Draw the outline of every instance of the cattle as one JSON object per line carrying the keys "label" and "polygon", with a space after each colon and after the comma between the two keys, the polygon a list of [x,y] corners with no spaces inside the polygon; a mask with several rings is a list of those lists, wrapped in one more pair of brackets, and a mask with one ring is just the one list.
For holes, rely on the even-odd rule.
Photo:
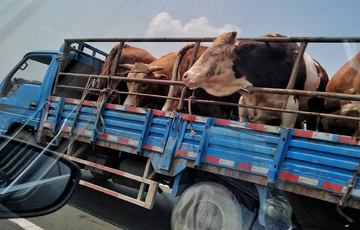
{"label": "cattle", "polygon": [[[189,88],[193,89],[201,87],[209,93],[216,96],[223,96],[238,92],[242,95],[238,103],[255,106],[259,105],[269,107],[281,108],[285,105],[285,109],[296,110],[316,110],[323,106],[323,99],[311,99],[303,97],[256,93],[251,93],[244,90],[248,86],[286,89],[299,49],[299,46],[295,43],[264,42],[251,40],[236,40],[237,32],[230,32],[222,35],[213,41],[212,47],[211,45],[193,66],[183,75],[182,79]],[[301,90],[324,91],[328,81],[328,77],[326,71],[320,64],[305,53],[297,77],[295,84],[294,89]],[[279,124],[283,127],[294,127],[296,121],[300,122],[303,118],[287,113],[280,114],[263,110],[241,108],[239,111],[240,120],[242,121],[266,124]],[[286,37],[280,34],[272,33],[263,37]]]}
{"label": "cattle", "polygon": [[[133,64],[136,62],[142,62],[148,64],[156,60],[156,58],[147,51],[143,49],[136,47],[131,46],[127,44],[124,44],[119,61],[116,65],[123,64]],[[119,45],[115,45],[112,49],[110,53],[106,59],[102,69],[101,75],[109,76],[113,73],[116,66],[115,61],[116,56],[118,52]],[[126,83],[116,79],[110,81],[109,86],[112,89],[116,89],[120,91],[127,91]],[[120,95],[112,97],[109,102],[119,104],[123,104],[125,96],[120,99]],[[127,69],[122,68],[118,66],[116,74],[118,76],[125,76]],[[99,87],[100,89],[107,88],[108,84],[107,79],[100,79]]]}
{"label": "cattle", "polygon": [[[360,94],[360,51],[350,60],[338,70],[330,80],[326,88],[325,92],[334,92],[344,94]],[[342,119],[338,118],[332,118],[326,117],[321,119],[325,131],[328,132],[344,135],[354,136],[358,136],[359,128],[359,123],[358,121]],[[325,108],[327,112],[335,115],[339,115],[355,117],[359,117],[360,113],[359,107],[359,102],[326,98],[325,101]]]}
{"label": "cattle", "polygon": [[[175,81],[181,81],[181,76],[189,69],[190,63],[192,58],[195,45],[194,43],[190,43],[185,46],[179,51],[177,59],[174,67],[176,66],[178,67],[173,69],[172,80]],[[232,107],[209,104],[197,103],[191,105],[191,113],[198,115],[215,117],[222,118],[229,118],[232,108]],[[240,96],[237,92],[236,94],[224,97],[217,97],[209,94],[203,89],[200,88],[195,90],[194,95],[196,99],[209,100],[231,102],[237,102]],[[162,109],[164,111],[178,111],[178,107],[179,101],[175,100],[168,99]],[[171,85],[169,92],[168,97],[175,97],[179,98],[183,89],[183,86],[177,86]],[[195,60],[198,60],[208,47],[206,46],[199,46],[199,48]],[[185,94],[185,98],[191,97],[191,92],[189,91]],[[186,105],[183,109],[184,112],[189,112]]]}
{"label": "cattle", "polygon": [[[136,63],[133,65],[128,64],[126,65],[122,64],[121,66],[126,68],[130,70],[127,78],[140,79],[151,79],[166,80],[170,80],[174,64],[177,56],[177,52],[173,52],[165,55],[149,64],[140,63]],[[128,95],[124,103],[125,106],[143,107],[146,108],[161,109],[165,102],[165,100],[160,98],[155,98],[143,96],[133,95]],[[129,92],[136,93],[154,94],[161,95],[167,95],[168,93],[169,86],[165,85],[157,84],[141,83],[131,82],[127,82],[127,85]]]}

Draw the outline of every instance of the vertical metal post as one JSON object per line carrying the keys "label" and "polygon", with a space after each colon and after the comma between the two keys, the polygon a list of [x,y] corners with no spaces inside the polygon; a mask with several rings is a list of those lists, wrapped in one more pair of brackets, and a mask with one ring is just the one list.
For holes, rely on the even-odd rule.
{"label": "vertical metal post", "polygon": [[196,60],[196,58],[199,48],[201,42],[196,42],[193,53],[192,58],[189,65],[188,69],[190,69],[195,62]]}
{"label": "vertical metal post", "polygon": [[[185,86],[182,91],[178,107],[179,112],[180,111],[182,111],[184,106],[184,100],[185,94],[189,92],[190,89],[189,88]],[[196,58],[200,45],[201,42],[196,42],[192,56],[191,61],[190,61],[188,69],[190,69],[195,62],[196,60]]]}
{"label": "vertical metal post", "polygon": [[59,79],[59,73],[64,71],[66,66],[66,62],[69,56],[70,48],[71,43],[66,41],[65,41],[62,53],[60,53],[60,57],[59,62],[60,62],[59,66],[55,80],[54,88],[53,91],[53,95],[55,95],[56,94],[57,86]]}
{"label": "vertical metal post", "polygon": [[[304,55],[307,44],[308,43],[303,41],[301,44],[298,55],[296,59],[290,76],[288,84],[286,88],[287,89],[294,89],[294,88],[299,70],[303,56]],[[283,105],[282,109],[286,109],[287,101],[289,100],[289,96],[288,94],[286,101]]]}
{"label": "vertical metal post", "polygon": [[286,88],[287,89],[294,89],[295,84],[299,70],[303,56],[304,55],[307,44],[307,42],[302,42],[299,51],[299,53],[296,60],[293,68],[292,71],[288,84]]}
{"label": "vertical metal post", "polygon": [[114,66],[113,64],[111,72],[113,76],[115,76],[117,71],[118,65],[118,63],[120,59],[122,51],[124,46],[124,42],[120,42],[120,44],[118,48],[117,54],[116,56]]}

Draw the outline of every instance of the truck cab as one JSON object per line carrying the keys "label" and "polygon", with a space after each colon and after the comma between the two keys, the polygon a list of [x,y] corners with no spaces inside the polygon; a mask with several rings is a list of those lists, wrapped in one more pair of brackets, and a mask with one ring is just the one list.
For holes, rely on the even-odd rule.
{"label": "truck cab", "polygon": [[38,51],[27,53],[24,57],[13,69],[2,82],[0,86],[0,116],[3,120],[0,124],[0,134],[9,134],[21,125],[23,125],[36,130],[39,126],[42,108],[46,100],[46,95],[49,95],[52,83],[57,71],[58,63],[56,60],[57,51]]}

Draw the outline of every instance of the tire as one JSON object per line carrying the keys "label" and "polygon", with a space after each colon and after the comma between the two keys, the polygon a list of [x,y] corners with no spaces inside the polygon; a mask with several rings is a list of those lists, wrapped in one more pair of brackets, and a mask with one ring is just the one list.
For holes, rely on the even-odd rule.
{"label": "tire", "polygon": [[21,130],[21,131],[17,133],[14,137],[18,139],[26,141],[30,143],[35,143],[35,137],[31,134],[32,133],[26,130]]}
{"label": "tire", "polygon": [[92,175],[92,176],[98,180],[104,181],[111,178],[111,176],[103,175],[101,174],[90,170],[90,172]]}
{"label": "tire", "polygon": [[191,230],[199,230],[203,229],[212,230],[229,230],[242,229],[242,211],[238,201],[229,189],[217,183],[209,182],[206,182],[193,185],[186,190],[184,192],[180,197],[176,205],[174,206],[171,219],[171,225],[173,230],[182,230],[186,229]]}

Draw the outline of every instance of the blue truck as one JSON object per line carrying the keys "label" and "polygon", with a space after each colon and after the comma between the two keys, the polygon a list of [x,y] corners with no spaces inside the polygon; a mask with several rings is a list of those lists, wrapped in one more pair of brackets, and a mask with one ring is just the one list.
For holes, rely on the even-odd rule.
{"label": "blue truck", "polygon": [[40,51],[27,53],[1,83],[0,114],[0,133],[48,146],[77,163],[99,180],[111,179],[115,183],[138,189],[138,197],[131,197],[82,180],[80,184],[119,198],[148,209],[152,208],[160,184],[171,187],[172,195],[179,197],[172,214],[172,229],[321,229],[359,228],[356,217],[360,208],[360,181],[358,177],[360,170],[360,143],[357,138],[327,133],[242,122],[228,119],[223,119],[104,103],[97,100],[100,89],[96,88],[100,74],[107,53],[100,50],[89,44],[93,42],[170,42],[208,42],[216,38],[156,39],[115,39],[66,39],[59,51]]}

